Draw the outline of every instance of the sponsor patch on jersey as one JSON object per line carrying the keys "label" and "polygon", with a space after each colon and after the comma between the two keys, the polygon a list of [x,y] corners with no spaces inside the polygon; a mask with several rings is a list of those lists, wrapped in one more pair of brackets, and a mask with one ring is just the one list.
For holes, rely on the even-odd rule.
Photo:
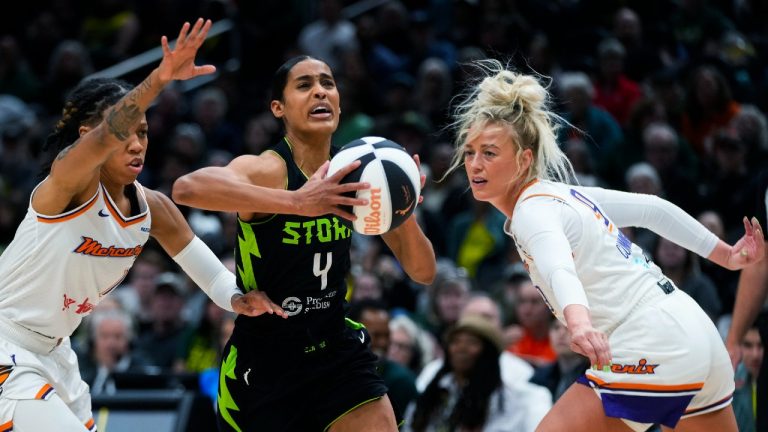
{"label": "sponsor patch on jersey", "polygon": [[296,297],[287,297],[282,302],[281,306],[288,316],[294,316],[299,314],[303,310],[303,305],[300,299]]}

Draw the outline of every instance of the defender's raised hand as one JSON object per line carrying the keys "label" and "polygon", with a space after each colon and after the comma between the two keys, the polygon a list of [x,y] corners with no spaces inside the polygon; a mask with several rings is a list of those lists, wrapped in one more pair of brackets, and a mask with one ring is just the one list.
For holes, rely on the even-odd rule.
{"label": "defender's raised hand", "polygon": [[757,219],[753,217],[751,220],[744,216],[743,221],[745,232],[744,236],[735,243],[731,250],[727,260],[727,268],[734,270],[738,270],[762,260],[765,254],[765,244],[762,229]]}
{"label": "defender's raised hand", "polygon": [[161,41],[163,53],[163,58],[158,68],[158,77],[163,82],[169,82],[172,80],[185,80],[199,76],[213,73],[217,69],[212,65],[195,66],[194,62],[197,51],[202,45],[212,24],[211,20],[205,20],[199,18],[190,31],[190,23],[185,22],[181,29],[175,45],[173,49],[170,48],[167,36],[162,36]]}

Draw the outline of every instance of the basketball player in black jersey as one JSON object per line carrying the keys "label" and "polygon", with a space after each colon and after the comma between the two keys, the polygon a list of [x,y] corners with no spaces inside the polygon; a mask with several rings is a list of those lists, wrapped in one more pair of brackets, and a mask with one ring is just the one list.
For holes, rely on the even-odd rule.
{"label": "basketball player in black jersey", "polygon": [[[263,154],[239,156],[226,167],[206,167],[180,178],[173,187],[173,197],[178,203],[210,210],[238,212],[237,283],[244,292],[261,290],[287,313],[287,319],[275,314],[256,318],[238,316],[232,336],[223,353],[219,383],[218,406],[219,427],[223,431],[397,431],[397,424],[383,383],[375,370],[376,358],[369,349],[370,338],[362,326],[344,318],[345,278],[350,269],[351,224],[354,215],[341,209],[340,205],[365,205],[365,200],[347,197],[343,193],[370,187],[361,183],[339,184],[340,180],[360,163],[355,163],[326,178],[331,151],[331,137],[340,120],[339,94],[330,68],[323,62],[303,55],[287,61],[274,75],[270,108],[285,126],[285,137]],[[430,284],[435,274],[435,257],[432,247],[413,217],[382,237],[413,281]]]}

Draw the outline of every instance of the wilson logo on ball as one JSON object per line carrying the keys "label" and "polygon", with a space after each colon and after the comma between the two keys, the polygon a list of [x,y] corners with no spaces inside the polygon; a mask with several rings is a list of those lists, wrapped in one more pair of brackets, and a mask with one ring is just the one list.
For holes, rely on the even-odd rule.
{"label": "wilson logo on ball", "polygon": [[368,215],[364,217],[365,225],[364,230],[364,234],[377,234],[381,232],[381,215],[380,211],[381,207],[381,188],[372,188],[370,191],[370,204],[369,204],[371,211]]}
{"label": "wilson logo on ball", "polygon": [[358,218],[353,223],[353,228],[356,232],[367,235],[375,235],[382,234],[401,225],[415,211],[420,193],[420,174],[415,162],[403,147],[392,141],[381,137],[365,137],[348,143],[332,158],[327,176],[330,176],[341,168],[357,160],[361,161],[361,165],[343,179],[341,183],[358,182],[366,182],[371,185],[370,189],[357,191],[356,196],[368,200],[368,206],[356,206],[351,210]]}

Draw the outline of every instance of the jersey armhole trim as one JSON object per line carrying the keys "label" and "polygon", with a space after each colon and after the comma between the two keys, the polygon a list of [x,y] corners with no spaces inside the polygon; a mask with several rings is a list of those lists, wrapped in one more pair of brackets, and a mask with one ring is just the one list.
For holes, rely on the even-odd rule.
{"label": "jersey armhole trim", "polygon": [[54,216],[50,216],[42,215],[33,209],[30,202],[30,207],[37,216],[38,222],[47,223],[57,223],[67,221],[73,219],[82,214],[83,214],[93,206],[99,196],[100,190],[97,190],[93,197],[88,201],[82,204],[78,207],[70,211]]}

